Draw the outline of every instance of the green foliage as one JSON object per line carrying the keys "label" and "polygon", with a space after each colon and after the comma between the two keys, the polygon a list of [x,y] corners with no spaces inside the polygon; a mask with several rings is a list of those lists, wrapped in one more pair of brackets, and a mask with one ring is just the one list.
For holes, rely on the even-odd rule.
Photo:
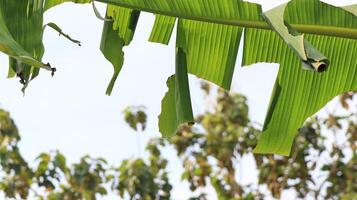
{"label": "green foliage", "polygon": [[[176,64],[181,71],[176,70],[175,80],[186,80],[189,73],[214,83],[223,88],[229,90],[231,84],[243,30],[245,34],[243,51],[244,55],[243,64],[248,65],[260,62],[270,62],[280,64],[276,85],[260,139],[254,153],[273,153],[283,155],[290,155],[296,132],[306,119],[314,114],[333,98],[343,93],[356,90],[356,55],[357,24],[356,5],[337,7],[315,0],[293,0],[269,11],[263,13],[260,5],[239,0],[200,0],[196,2],[191,0],[25,0],[21,1],[5,0],[0,3],[0,50],[10,57],[9,77],[18,76],[25,89],[30,81],[39,74],[39,68],[44,68],[54,73],[56,69],[42,62],[44,51],[42,37],[44,32],[43,23],[44,11],[68,1],[82,4],[97,1],[107,3],[106,18],[99,17],[104,21],[103,31],[100,48],[104,56],[114,66],[114,73],[105,93],[110,95],[124,63],[124,47],[129,45],[134,36],[141,10],[153,13],[157,16],[149,41],[168,44],[177,20],[176,49]],[[159,125],[161,133],[166,137],[172,136],[181,125],[192,124],[192,112],[189,96],[189,85],[184,82],[175,85],[175,98],[164,97]],[[53,28],[66,38],[78,44],[80,43],[66,34],[53,22],[46,25]],[[311,69],[313,71],[304,71],[301,66]],[[100,16],[99,12],[95,8],[95,15]]]}
{"label": "green foliage", "polygon": [[[21,155],[18,146],[20,136],[14,123],[5,111],[0,110],[0,164],[2,170],[0,188],[8,198],[31,198],[58,200],[75,200],[80,199],[93,200],[114,190],[123,198],[138,199],[170,199],[171,186],[166,169],[168,162],[161,154],[161,149],[167,146],[174,147],[183,165],[182,179],[188,182],[192,192],[211,184],[216,191],[218,199],[261,199],[271,195],[279,199],[284,190],[294,190],[299,198],[311,197],[329,199],[355,199],[357,191],[357,135],[356,114],[350,112],[348,100],[353,99],[352,93],[341,96],[341,104],[348,114],[341,116],[330,114],[326,117],[310,119],[303,127],[305,120],[319,110],[335,96],[357,89],[356,68],[357,36],[356,5],[339,8],[314,0],[295,0],[263,14],[260,5],[242,1],[218,0],[196,1],[188,0],[95,0],[108,3],[101,44],[101,50],[106,59],[114,66],[114,75],[107,89],[107,95],[111,93],[124,61],[123,47],[129,45],[134,35],[140,12],[147,11],[158,14],[150,38],[152,42],[168,43],[174,26],[177,20],[176,59],[176,73],[168,79],[168,91],[163,100],[159,124],[160,132],[170,141],[154,140],[148,144],[147,150],[150,156],[147,160],[139,158],[126,160],[118,167],[110,167],[104,159],[85,156],[77,163],[68,165],[64,156],[58,151],[39,154],[35,167],[30,166]],[[9,56],[9,77],[17,76],[25,88],[39,73],[41,67],[54,73],[55,69],[42,61],[44,50],[42,39],[44,31],[43,18],[45,11],[64,2],[88,3],[92,0],[2,0],[0,4],[0,51]],[[246,98],[241,95],[218,91],[217,105],[194,120],[191,105],[188,80],[188,73],[210,81],[225,89],[230,89],[238,49],[243,30],[245,31],[243,54],[243,66],[261,62],[280,63],[280,68],[263,128],[249,120]],[[236,164],[241,162],[244,157],[252,157],[258,170],[258,186],[265,186],[270,194],[238,182]],[[131,107],[125,110],[125,121],[135,130],[145,131],[147,117],[143,109]],[[54,23],[47,24],[72,42],[79,43],[66,34]],[[324,181],[317,181],[311,174],[316,171],[327,174]],[[341,143],[328,138],[343,133],[346,140]],[[275,155],[253,155],[252,152],[292,155],[288,158]],[[207,194],[200,194],[190,199],[206,200]],[[302,70],[300,66],[308,66],[317,72]],[[203,84],[203,88],[209,97],[210,86]]]}

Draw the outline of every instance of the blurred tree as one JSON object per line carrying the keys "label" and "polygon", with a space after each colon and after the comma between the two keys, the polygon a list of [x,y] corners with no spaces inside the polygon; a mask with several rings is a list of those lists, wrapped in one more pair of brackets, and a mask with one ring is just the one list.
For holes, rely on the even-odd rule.
{"label": "blurred tree", "polygon": [[[252,150],[256,144],[262,126],[249,120],[249,111],[246,97],[240,94],[230,94],[221,90],[212,92],[210,86],[203,82],[202,86],[207,98],[217,98],[216,104],[197,117],[197,123],[194,127],[183,126],[170,141],[162,139],[152,139],[147,146],[148,158],[133,158],[125,160],[117,167],[112,167],[102,158],[92,158],[85,155],[79,162],[68,166],[64,155],[57,151],[39,154],[35,167],[31,167],[23,158],[18,148],[20,137],[17,128],[7,112],[0,110],[0,162],[1,166],[0,187],[5,197],[15,199],[84,200],[93,200],[105,195],[116,193],[123,199],[142,200],[172,199],[170,194],[173,187],[170,183],[167,168],[169,160],[165,159],[160,151],[173,146],[182,163],[183,169],[182,180],[189,182],[189,189],[193,192],[211,185],[216,192],[217,197],[211,197],[204,193],[191,197],[190,200],[204,200],[208,199],[231,200],[243,200],[264,199],[268,197],[281,198],[282,193],[287,190],[300,199],[339,199],[348,200],[357,199],[357,103],[353,101],[354,93],[342,94],[337,109],[343,114],[338,114],[334,111],[325,115],[319,115],[309,120],[304,126],[299,129],[299,134],[295,141],[291,157],[286,157],[271,155],[253,155]],[[125,120],[134,131],[145,131],[147,117],[143,107],[130,107],[124,110]],[[245,157],[254,161],[257,172],[256,183],[247,185],[241,183],[239,176],[241,163]]]}

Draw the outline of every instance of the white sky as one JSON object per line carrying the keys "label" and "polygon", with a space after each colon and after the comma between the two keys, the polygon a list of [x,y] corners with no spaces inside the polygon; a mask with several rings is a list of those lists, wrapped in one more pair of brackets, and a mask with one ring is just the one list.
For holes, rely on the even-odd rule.
{"label": "white sky", "polygon": [[[67,41],[51,30],[46,30],[44,40],[46,51],[44,61],[49,62],[58,70],[54,78],[44,71],[29,87],[24,98],[20,90],[20,85],[17,79],[0,78],[0,106],[10,112],[20,130],[22,138],[20,148],[27,160],[31,161],[41,152],[59,149],[72,162],[77,161],[81,156],[88,154],[95,157],[100,156],[105,158],[112,164],[118,165],[121,160],[137,155],[138,150],[136,134],[123,122],[122,110],[128,105],[146,105],[149,116],[148,131],[141,139],[141,148],[143,153],[146,141],[152,137],[159,136],[157,124],[157,117],[160,111],[160,104],[166,90],[166,80],[174,71],[174,36],[169,46],[151,43],[147,42],[154,19],[153,15],[145,13],[141,15],[133,41],[129,47],[125,48],[125,63],[111,97],[105,96],[105,89],[113,72],[111,64],[104,59],[99,50],[99,46],[102,28],[102,22],[95,17],[90,5],[82,5],[66,4],[50,10],[45,17],[47,22],[53,21],[73,37],[82,41],[82,48]],[[273,86],[278,66],[270,64],[260,64],[245,68],[240,68],[241,51],[237,61],[232,90],[236,92],[241,92],[247,96],[249,100],[251,118],[256,121],[263,122],[269,99],[270,92]],[[187,185],[179,182],[180,178],[180,163],[174,160],[170,166],[174,187],[173,199],[187,199],[189,194]],[[192,101],[195,112],[202,111],[205,103],[199,94],[198,79],[191,78]],[[0,54],[0,75],[5,78],[7,71],[7,56]],[[241,179],[248,180],[254,179],[254,171],[249,170],[249,163],[247,168],[243,166]],[[268,7],[273,5],[266,0],[254,0]],[[170,151],[166,153],[168,159],[176,158]],[[338,1],[339,3],[352,4],[352,1]],[[105,8],[98,4],[101,11]],[[329,0],[329,4],[337,1]],[[286,2],[282,0],[273,2]],[[217,198],[213,195],[210,199]]]}

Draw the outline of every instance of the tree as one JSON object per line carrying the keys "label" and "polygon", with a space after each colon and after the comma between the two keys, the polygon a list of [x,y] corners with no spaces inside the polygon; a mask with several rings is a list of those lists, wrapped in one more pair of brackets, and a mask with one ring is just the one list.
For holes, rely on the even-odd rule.
{"label": "tree", "polygon": [[[208,93],[207,98],[217,98],[216,104],[197,117],[195,126],[181,126],[177,134],[170,139],[154,138],[147,145],[148,158],[132,158],[125,160],[117,166],[112,166],[102,158],[92,158],[86,155],[77,163],[68,166],[64,155],[56,151],[41,154],[38,158],[34,167],[28,165],[21,155],[17,145],[20,140],[20,136],[14,123],[7,112],[0,111],[0,161],[1,166],[0,187],[6,197],[23,199],[30,198],[56,200],[92,200],[110,193],[116,193],[124,199],[172,199],[171,191],[174,186],[170,183],[169,174],[166,168],[169,161],[160,153],[169,147],[174,147],[183,169],[182,180],[190,184],[188,190],[196,191],[209,185],[213,186],[219,200],[248,199],[264,199],[270,196],[280,198],[283,191],[288,191],[301,199],[308,197],[315,199],[355,199],[357,195],[357,150],[357,114],[354,109],[357,101],[352,101],[354,94],[349,92],[341,97],[338,106],[342,105],[347,112],[342,115],[329,114],[311,118],[299,131],[294,142],[294,153],[290,158],[276,155],[261,155],[252,153],[260,134],[260,125],[249,119],[249,110],[246,97],[240,94],[231,94],[221,90],[212,92],[209,84],[202,84],[202,88]],[[257,185],[245,185],[237,180],[237,175],[240,171],[239,164],[247,157],[253,160],[258,171]],[[146,124],[146,117],[143,107],[130,107],[124,110],[125,120],[134,131],[145,130]],[[216,199],[206,194],[200,194],[189,199],[194,200]],[[338,136],[339,140],[331,138]]]}
{"label": "tree", "polygon": [[[280,64],[279,72],[272,96],[271,102],[263,128],[263,133],[255,150],[256,153],[270,153],[289,155],[297,130],[307,118],[314,114],[333,98],[343,93],[357,90],[357,83],[355,78],[357,62],[354,56],[357,48],[357,5],[337,7],[315,0],[294,0],[263,13],[260,5],[238,0],[152,0],[148,1],[126,0],[27,0],[20,1],[3,0],[0,4],[0,50],[9,56],[9,77],[17,76],[24,86],[23,91],[38,74],[40,68],[49,70],[53,76],[56,69],[42,61],[44,50],[42,38],[44,32],[43,23],[43,14],[53,7],[65,2],[84,3],[93,3],[95,14],[104,22],[101,49],[104,55],[114,66],[114,75],[105,93],[110,94],[123,64],[123,47],[129,45],[134,35],[136,25],[141,11],[145,11],[157,14],[150,41],[167,44],[177,20],[176,59],[176,72],[168,81],[169,91],[163,100],[160,118],[160,131],[165,136],[173,136],[181,124],[194,124],[187,76],[187,72],[212,82],[229,91],[240,41],[244,30],[243,66],[247,66],[258,62],[271,62]],[[54,22],[44,26],[52,28],[76,44],[81,44],[66,34]],[[93,2],[102,2],[108,5],[105,17],[101,17]],[[307,68],[313,71],[306,71],[301,68]]]}

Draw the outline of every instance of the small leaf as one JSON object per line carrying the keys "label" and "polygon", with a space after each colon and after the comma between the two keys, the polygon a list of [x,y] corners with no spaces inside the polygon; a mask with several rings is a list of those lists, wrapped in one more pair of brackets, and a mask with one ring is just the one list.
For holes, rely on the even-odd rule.
{"label": "small leaf", "polygon": [[70,41],[80,46],[81,46],[81,42],[78,40],[72,38],[67,34],[64,33],[60,27],[56,24],[52,22],[49,23],[44,26],[45,28],[46,26],[50,27],[59,33],[59,35],[61,35],[68,39]]}

